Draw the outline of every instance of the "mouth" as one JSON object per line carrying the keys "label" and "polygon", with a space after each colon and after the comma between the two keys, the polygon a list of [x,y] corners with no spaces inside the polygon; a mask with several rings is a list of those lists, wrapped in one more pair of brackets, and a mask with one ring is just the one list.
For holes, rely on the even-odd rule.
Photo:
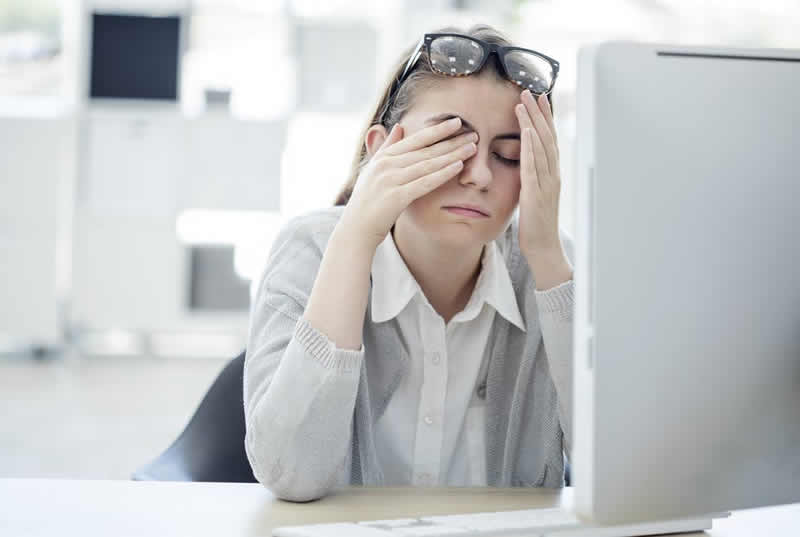
{"label": "mouth", "polygon": [[452,213],[464,216],[475,218],[488,218],[489,214],[483,210],[475,207],[465,206],[446,206],[442,208]]}

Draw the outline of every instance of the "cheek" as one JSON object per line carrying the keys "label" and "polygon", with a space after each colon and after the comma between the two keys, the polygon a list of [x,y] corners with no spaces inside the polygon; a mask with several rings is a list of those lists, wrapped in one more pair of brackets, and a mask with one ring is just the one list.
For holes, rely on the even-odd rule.
{"label": "cheek", "polygon": [[518,206],[520,197],[519,181],[508,184],[509,188],[504,189],[502,193],[498,195],[498,216],[503,220],[507,220]]}
{"label": "cheek", "polygon": [[439,186],[435,189],[420,197],[413,201],[409,206],[409,208],[414,208],[418,210],[429,208],[434,206],[439,207],[447,195],[448,189],[455,188],[453,179]]}
{"label": "cheek", "polygon": [[500,197],[504,200],[505,204],[514,206],[518,203],[520,195],[520,188],[521,184],[520,179],[520,174],[518,169],[508,171],[500,184],[502,185]]}
{"label": "cheek", "polygon": [[437,189],[413,201],[405,210],[416,218],[423,218],[428,214],[432,212],[436,206],[437,194]]}

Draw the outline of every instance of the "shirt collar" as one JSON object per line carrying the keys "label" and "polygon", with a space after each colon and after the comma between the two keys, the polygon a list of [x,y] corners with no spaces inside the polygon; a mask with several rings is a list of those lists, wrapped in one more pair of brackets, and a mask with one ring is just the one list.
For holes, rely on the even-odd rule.
{"label": "shirt collar", "polygon": [[416,292],[421,291],[418,284],[411,274],[397,249],[391,231],[377,248],[373,261],[371,270],[373,283],[371,305],[372,318],[373,322],[384,322],[397,316],[406,306]]}
{"label": "shirt collar", "polygon": [[[390,232],[378,247],[372,263],[372,277],[373,283],[371,305],[372,322],[385,322],[399,315],[416,293],[422,294],[421,288],[408,269],[397,248]],[[526,328],[519,310],[508,269],[495,241],[491,241],[484,249],[481,259],[482,267],[472,295],[465,308],[453,318],[458,321],[466,321],[477,317],[485,302],[491,305],[499,314],[525,332]]]}

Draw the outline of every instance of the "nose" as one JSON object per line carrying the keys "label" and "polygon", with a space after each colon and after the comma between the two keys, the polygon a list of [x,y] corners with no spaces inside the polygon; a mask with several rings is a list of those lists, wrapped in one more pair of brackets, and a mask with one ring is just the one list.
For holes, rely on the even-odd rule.
{"label": "nose", "polygon": [[483,191],[487,190],[492,180],[492,173],[488,161],[488,155],[479,150],[471,157],[464,161],[464,167],[459,177],[459,183],[463,186],[472,185]]}

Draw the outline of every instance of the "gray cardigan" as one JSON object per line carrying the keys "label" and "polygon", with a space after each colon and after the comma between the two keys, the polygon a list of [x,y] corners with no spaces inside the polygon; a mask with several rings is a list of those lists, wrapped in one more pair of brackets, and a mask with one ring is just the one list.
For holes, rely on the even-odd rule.
{"label": "gray cardigan", "polygon": [[[368,303],[363,330],[363,347],[359,350],[338,349],[328,338],[305,321],[303,314],[330,236],[344,207],[331,207],[294,218],[277,234],[252,304],[244,376],[244,405],[246,424],[246,451],[256,478],[280,498],[299,502],[320,498],[335,487],[351,484],[385,486],[379,453],[375,449],[373,428],[408,368],[410,358],[395,319],[382,323],[372,323]],[[533,276],[519,248],[517,217],[496,241],[505,260],[527,331],[523,332],[500,315],[495,316],[486,350],[489,359],[485,390],[487,410],[486,453],[487,482],[490,486],[561,487],[564,483],[564,451],[571,451],[573,281],[545,291],[536,291]],[[562,234],[562,242],[568,258],[573,261],[571,241]]]}

